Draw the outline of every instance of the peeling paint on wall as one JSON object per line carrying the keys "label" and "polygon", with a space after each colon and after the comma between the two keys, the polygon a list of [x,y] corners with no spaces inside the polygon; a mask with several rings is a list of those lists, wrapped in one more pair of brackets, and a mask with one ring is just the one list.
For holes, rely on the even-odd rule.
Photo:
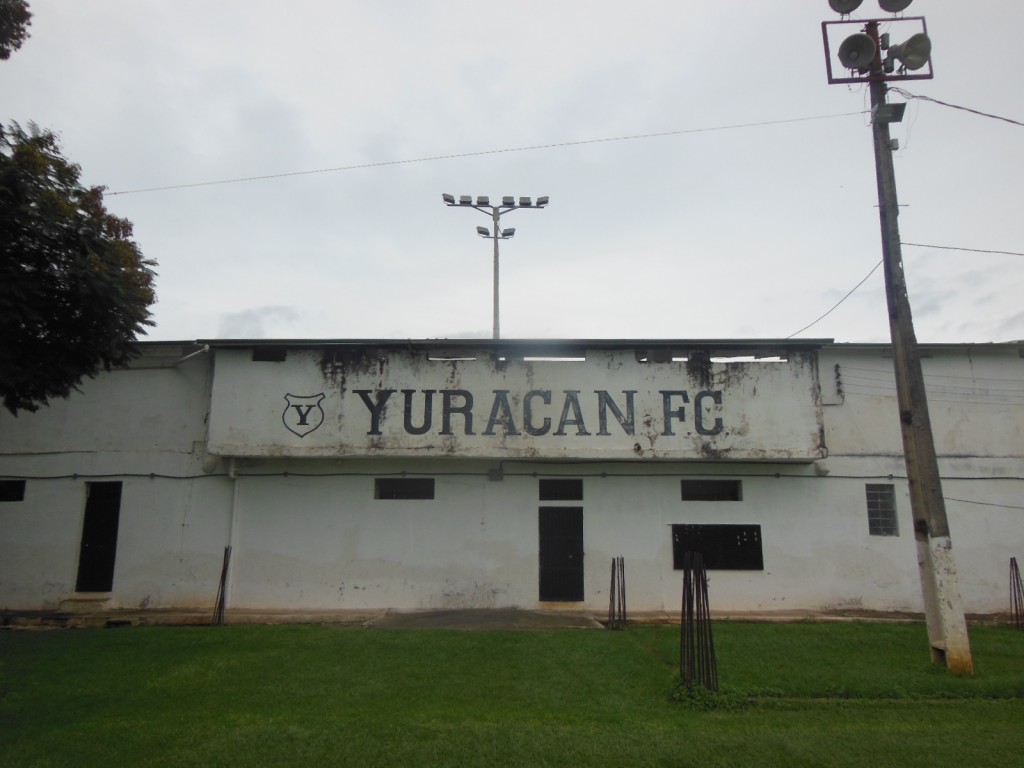
{"label": "peeling paint on wall", "polygon": [[473,358],[432,358],[422,351],[364,348],[339,350],[291,350],[284,362],[256,369],[246,350],[217,350],[208,450],[215,455],[260,457],[433,456],[516,458],[658,459],[812,461],[826,456],[816,360],[813,353],[794,353],[785,360],[716,362],[702,352],[685,359],[650,363],[628,350],[589,350],[581,360],[540,360],[484,355]]}

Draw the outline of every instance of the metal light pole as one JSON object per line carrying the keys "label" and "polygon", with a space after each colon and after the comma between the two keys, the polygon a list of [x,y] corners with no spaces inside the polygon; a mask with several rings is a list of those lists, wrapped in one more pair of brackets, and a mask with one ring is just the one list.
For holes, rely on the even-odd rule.
{"label": "metal light pole", "polygon": [[503,196],[501,205],[491,205],[488,196],[478,196],[474,204],[472,196],[462,195],[457,203],[453,195],[446,193],[442,195],[444,203],[448,206],[474,208],[492,217],[493,231],[478,225],[477,232],[480,236],[494,241],[493,252],[493,338],[497,341],[500,337],[499,302],[499,240],[510,239],[515,235],[515,228],[500,229],[500,216],[518,209],[537,209],[545,207],[549,200],[547,196],[538,197],[535,204],[529,197],[520,197],[517,204],[515,196]]}
{"label": "metal light pole", "polygon": [[[862,32],[845,39],[837,54],[843,66],[860,73],[861,78],[833,79],[829,63],[829,82],[868,82],[871,96],[873,137],[886,294],[893,351],[898,406],[927,627],[933,662],[944,662],[952,672],[971,675],[974,670],[965,616],[963,611],[928,407],[920,358],[905,279],[898,225],[898,207],[889,123],[901,121],[904,105],[886,103],[887,81],[894,79],[917,79],[931,75],[907,75],[929,63],[931,45],[925,33],[917,34],[901,45],[889,47],[887,36],[879,35],[879,25],[887,20],[866,20]],[[829,0],[834,9],[846,14],[860,5],[859,0]],[[901,10],[909,4],[909,0],[879,0],[884,10]],[[828,38],[823,24],[828,62]],[[883,61],[881,50],[889,51]]]}

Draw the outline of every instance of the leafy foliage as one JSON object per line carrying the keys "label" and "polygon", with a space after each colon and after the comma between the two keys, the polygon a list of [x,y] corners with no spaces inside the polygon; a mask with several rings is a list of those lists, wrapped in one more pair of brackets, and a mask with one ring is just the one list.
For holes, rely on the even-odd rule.
{"label": "leafy foliage", "polygon": [[130,361],[136,335],[152,324],[148,308],[154,300],[152,261],[146,260],[132,238],[132,223],[109,213],[103,205],[103,187],[84,188],[79,182],[80,168],[62,157],[56,136],[31,124],[28,134],[15,122],[9,129],[0,125],[0,396],[9,412],[33,411],[53,397],[66,397],[85,377]]}
{"label": "leafy foliage", "polygon": [[31,13],[28,9],[28,0],[0,0],[0,60],[7,60],[13,52],[19,49],[29,35],[27,29],[31,22]]}

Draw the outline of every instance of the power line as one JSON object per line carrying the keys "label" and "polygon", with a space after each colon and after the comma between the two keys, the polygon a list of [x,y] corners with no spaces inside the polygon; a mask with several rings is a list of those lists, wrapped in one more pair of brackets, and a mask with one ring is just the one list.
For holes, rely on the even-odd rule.
{"label": "power line", "polygon": [[508,153],[613,142],[657,138],[689,134],[769,126],[860,115],[863,111],[718,126],[594,139],[572,141],[432,156],[412,159],[386,161],[301,171],[297,171],[219,180],[114,191],[105,193],[111,196],[229,184],[373,168]]}
{"label": "power line", "polygon": [[990,250],[951,246],[945,246],[905,242],[901,242],[901,245],[908,246],[937,249],[946,250],[952,250],[976,253],[995,254],[1001,255],[1024,256],[1024,253],[998,250]]}
{"label": "power line", "polygon": [[[809,324],[785,338],[789,339],[812,327],[830,314],[851,296],[881,265],[883,261],[879,261],[866,276],[829,310]],[[1018,256],[1024,256],[1024,253],[996,250],[975,249],[955,246],[940,246],[905,242],[901,241],[901,245],[908,246],[979,253]]]}
{"label": "power line", "polygon": [[968,112],[980,116],[1003,121],[1020,126],[1024,126],[1024,123],[1008,118],[949,103],[926,96],[914,94],[900,88],[891,87],[889,90],[907,99],[917,99],[927,101],[951,108]]}
{"label": "power line", "polygon": [[972,500],[960,499],[948,497],[943,497],[948,501],[958,502],[962,503],[994,507],[1017,510],[1024,510],[1024,507],[1019,506],[993,503]]}
{"label": "power line", "polygon": [[866,282],[882,263],[881,259],[869,272],[868,274],[832,307],[826,312],[809,324],[797,331],[784,338],[788,339],[791,338],[807,330],[819,322],[830,314],[844,302],[862,285]]}

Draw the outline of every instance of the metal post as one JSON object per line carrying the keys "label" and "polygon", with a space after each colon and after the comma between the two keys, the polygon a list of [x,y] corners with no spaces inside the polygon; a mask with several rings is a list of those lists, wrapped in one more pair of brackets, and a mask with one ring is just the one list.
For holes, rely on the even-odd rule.
{"label": "metal post", "polygon": [[499,306],[499,250],[500,228],[500,214],[497,207],[492,209],[494,249],[493,258],[493,339],[497,341],[500,337]]}
{"label": "metal post", "polygon": [[[879,109],[885,105],[886,85],[879,55],[872,67],[873,77],[870,84],[873,133],[886,294],[893,350],[898,405],[927,625],[933,661],[943,661],[952,672],[970,675],[974,671],[965,616],[962,608],[955,563],[929,414],[918,346],[913,325],[903,266],[898,225],[898,206],[888,121],[878,117]],[[869,22],[865,31],[878,43],[878,22]]]}
{"label": "metal post", "polygon": [[538,197],[535,205],[529,197],[520,197],[517,205],[513,196],[504,196],[500,205],[491,205],[487,196],[480,196],[474,205],[471,196],[460,196],[458,203],[453,195],[445,193],[442,198],[445,205],[451,207],[463,207],[472,208],[490,216],[492,220],[492,229],[488,235],[485,227],[477,227],[477,231],[482,237],[494,240],[493,251],[493,339],[500,340],[499,257],[499,245],[498,240],[511,238],[515,232],[514,227],[503,232],[500,226],[500,217],[515,210],[526,209],[540,210],[548,205],[548,196]]}

